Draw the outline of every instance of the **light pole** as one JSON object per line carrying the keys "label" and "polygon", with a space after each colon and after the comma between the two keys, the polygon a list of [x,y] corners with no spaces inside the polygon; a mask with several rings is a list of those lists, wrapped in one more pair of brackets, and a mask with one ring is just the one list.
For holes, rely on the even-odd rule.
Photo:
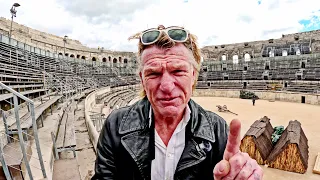
{"label": "light pole", "polygon": [[63,39],[64,43],[64,57],[66,53],[65,51],[66,51],[65,43],[66,44],[68,36],[66,34]]}
{"label": "light pole", "polygon": [[16,3],[14,3],[11,8],[10,10],[11,16],[11,24],[9,34],[10,41],[11,40],[12,30],[13,18],[17,16],[16,15],[17,12],[15,8],[20,6],[20,4]]}

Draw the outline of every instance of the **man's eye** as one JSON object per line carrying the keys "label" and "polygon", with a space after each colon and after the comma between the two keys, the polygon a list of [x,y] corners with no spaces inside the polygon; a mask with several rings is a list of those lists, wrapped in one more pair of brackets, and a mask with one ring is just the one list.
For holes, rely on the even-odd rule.
{"label": "man's eye", "polygon": [[161,74],[157,72],[153,72],[148,74],[147,73],[147,77],[154,76],[159,76]]}
{"label": "man's eye", "polygon": [[174,70],[173,73],[176,73],[174,74],[179,73],[184,73],[186,71],[182,70]]}

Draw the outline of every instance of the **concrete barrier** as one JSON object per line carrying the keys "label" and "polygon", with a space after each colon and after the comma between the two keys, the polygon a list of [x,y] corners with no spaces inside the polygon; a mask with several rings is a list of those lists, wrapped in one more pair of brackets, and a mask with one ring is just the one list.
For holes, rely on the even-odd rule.
{"label": "concrete barrier", "polygon": [[[137,88],[140,86],[138,85],[128,85],[130,86],[114,87],[116,88],[105,87],[98,89],[92,92],[86,97],[85,102],[85,120],[88,131],[89,136],[94,148],[95,152],[96,152],[97,144],[99,137],[99,133],[96,129],[93,122],[90,117],[90,114],[93,108],[93,107],[96,103],[95,99],[96,95],[102,95],[111,91],[112,90],[122,90],[126,88]],[[107,116],[108,116],[108,114],[104,115]]]}
{"label": "concrete barrier", "polygon": [[[274,101],[280,101],[289,102],[302,103],[303,99],[305,104],[320,105],[320,94],[304,93],[295,92],[281,91],[266,91],[250,90],[250,92],[254,92],[260,99]],[[197,89],[193,92],[193,96],[197,96],[199,97],[204,96],[218,97],[239,98],[240,94],[240,90],[231,90],[211,89]]]}
{"label": "concrete barrier", "polygon": [[98,91],[100,90],[96,91],[98,90],[94,91],[87,96],[85,100],[85,120],[88,131],[89,136],[92,143],[95,151],[96,151],[97,141],[98,143],[99,134],[96,130],[96,129],[90,117],[90,112],[92,109],[92,104],[95,103],[95,96]]}

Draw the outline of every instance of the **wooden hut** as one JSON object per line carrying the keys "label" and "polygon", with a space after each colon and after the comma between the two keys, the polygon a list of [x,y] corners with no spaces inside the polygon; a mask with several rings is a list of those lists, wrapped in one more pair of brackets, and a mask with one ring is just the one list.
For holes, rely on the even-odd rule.
{"label": "wooden hut", "polygon": [[273,146],[271,136],[273,132],[274,131],[272,126],[268,117],[265,116],[259,120],[255,121],[247,132],[244,137],[241,141],[240,150],[249,154],[250,157],[256,160],[259,164],[264,165],[266,160],[273,148]]}
{"label": "wooden hut", "polygon": [[296,121],[290,121],[288,126],[283,133],[272,151],[267,159],[268,166],[274,168],[283,170],[288,171],[300,173],[305,173],[307,169],[308,165],[308,141],[303,130],[299,121],[295,120]]}

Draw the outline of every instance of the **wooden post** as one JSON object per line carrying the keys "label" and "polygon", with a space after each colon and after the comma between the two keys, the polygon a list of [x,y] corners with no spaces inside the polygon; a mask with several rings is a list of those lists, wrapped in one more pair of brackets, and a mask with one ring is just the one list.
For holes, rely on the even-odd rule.
{"label": "wooden post", "polygon": [[56,160],[59,160],[59,157],[58,152],[56,146],[55,136],[53,132],[51,132],[52,142],[53,140],[54,151],[54,155]]}

